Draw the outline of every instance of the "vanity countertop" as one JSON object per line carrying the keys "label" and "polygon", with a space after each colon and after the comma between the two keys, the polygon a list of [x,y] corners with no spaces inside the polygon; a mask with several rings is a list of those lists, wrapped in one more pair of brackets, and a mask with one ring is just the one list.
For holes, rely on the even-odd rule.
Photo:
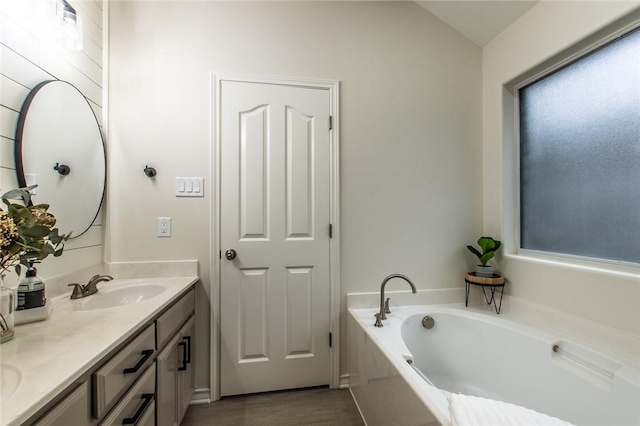
{"label": "vanity countertop", "polygon": [[[88,310],[83,310],[83,303],[100,294],[73,301],[69,299],[69,293],[52,299],[50,303],[53,312],[48,320],[17,326],[14,339],[0,346],[0,363],[4,377],[0,377],[3,397],[0,401],[0,426],[20,425],[84,374],[99,361],[131,336],[141,327],[195,284],[200,279],[196,276],[183,277],[156,278],[116,279],[99,285],[105,295],[111,291],[126,287],[152,284],[165,287],[163,292],[148,299],[116,307]],[[19,377],[19,384],[15,390],[7,389],[11,384],[10,376]]]}

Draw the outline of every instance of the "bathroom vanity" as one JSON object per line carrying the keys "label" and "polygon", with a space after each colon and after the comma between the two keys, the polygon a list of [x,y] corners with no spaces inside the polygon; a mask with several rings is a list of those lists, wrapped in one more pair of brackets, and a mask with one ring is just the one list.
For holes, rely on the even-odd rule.
{"label": "bathroom vanity", "polygon": [[4,426],[23,425],[118,425],[125,424],[148,425],[179,424],[188,406],[194,387],[194,374],[193,370],[195,285],[197,277],[162,278],[114,280],[103,285],[97,294],[78,300],[70,300],[68,294],[52,300],[53,313],[49,320],[18,327],[14,340],[0,346],[0,360],[2,379],[2,392],[0,396],[0,424]]}

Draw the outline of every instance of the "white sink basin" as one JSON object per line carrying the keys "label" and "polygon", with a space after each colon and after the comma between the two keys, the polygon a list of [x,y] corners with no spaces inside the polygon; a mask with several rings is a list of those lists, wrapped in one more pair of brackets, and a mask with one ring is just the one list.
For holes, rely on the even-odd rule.
{"label": "white sink basin", "polygon": [[0,364],[0,403],[9,399],[14,392],[17,388],[20,383],[21,379],[21,375],[20,371],[16,368],[10,365],[4,364]]}
{"label": "white sink basin", "polygon": [[152,284],[144,284],[142,285],[136,285],[112,289],[103,289],[93,295],[75,301],[74,306],[76,310],[91,310],[109,308],[127,305],[150,299],[159,295],[165,291],[165,287],[160,285]]}

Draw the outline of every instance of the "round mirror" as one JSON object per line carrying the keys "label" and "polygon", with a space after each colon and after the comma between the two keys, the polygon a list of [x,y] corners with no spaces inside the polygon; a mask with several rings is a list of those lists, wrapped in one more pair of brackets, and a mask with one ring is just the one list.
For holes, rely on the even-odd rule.
{"label": "round mirror", "polygon": [[98,214],[104,194],[106,177],[105,149],[97,119],[88,101],[77,88],[64,81],[54,80],[40,83],[29,94],[22,107],[17,127],[15,157],[17,176],[20,187],[38,184],[32,198],[33,204],[50,204],[49,211],[57,217],[57,226],[63,234],[72,232],[72,238],[80,236],[89,229]]}

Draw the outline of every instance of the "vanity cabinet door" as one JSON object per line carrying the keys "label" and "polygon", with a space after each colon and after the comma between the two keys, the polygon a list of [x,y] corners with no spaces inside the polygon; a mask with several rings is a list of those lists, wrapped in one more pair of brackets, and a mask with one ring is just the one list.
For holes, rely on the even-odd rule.
{"label": "vanity cabinet door", "polygon": [[157,426],[170,426],[179,425],[187,409],[194,390],[194,370],[193,366],[194,342],[194,315],[187,322],[160,353],[156,359],[157,373]]}
{"label": "vanity cabinet door", "polygon": [[159,426],[173,426],[178,424],[177,406],[178,392],[177,394],[178,361],[179,349],[178,344],[181,340],[181,336],[177,334],[169,342],[156,358],[157,377],[156,398],[157,403],[156,410],[157,414],[155,423]]}
{"label": "vanity cabinet door", "polygon": [[195,320],[193,315],[188,322],[183,327],[180,332],[180,340],[178,343],[178,376],[177,381],[178,391],[177,393],[178,399],[177,403],[178,407],[178,423],[180,423],[188,408],[195,386],[194,367],[194,326]]}
{"label": "vanity cabinet door", "polygon": [[80,385],[66,397],[57,404],[43,417],[33,424],[37,426],[67,426],[72,425],[76,426],[91,425],[89,390],[88,382],[85,382]]}

